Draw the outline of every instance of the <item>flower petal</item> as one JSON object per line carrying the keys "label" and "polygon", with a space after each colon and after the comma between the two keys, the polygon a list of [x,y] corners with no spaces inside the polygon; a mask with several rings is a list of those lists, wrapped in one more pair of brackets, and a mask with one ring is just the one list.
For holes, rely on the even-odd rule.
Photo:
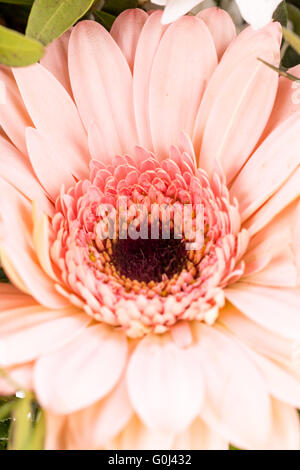
{"label": "flower petal", "polygon": [[[257,60],[258,57],[264,58],[270,62],[275,63],[279,62],[279,56],[281,40],[281,31],[278,25],[274,24],[259,32],[255,32],[250,28],[245,29],[229,46],[215,72],[209,82],[198,112],[193,139],[197,157],[201,156],[201,166],[211,171],[214,167],[214,160],[216,155],[230,176],[237,170],[239,170],[255,146],[267,122],[273,106],[277,89],[278,79],[276,74],[266,67],[262,67]],[[205,134],[205,146],[199,154]],[[241,130],[245,127],[245,132]]]}
{"label": "flower petal", "polygon": [[4,84],[5,92],[5,99],[3,103],[0,103],[0,125],[17,148],[25,155],[27,154],[27,150],[25,140],[25,130],[27,126],[32,126],[32,122],[25,107],[18,88],[12,73],[10,69],[2,67],[0,67],[0,81]]}
{"label": "flower petal", "polygon": [[188,450],[227,450],[229,447],[229,442],[225,440],[217,433],[213,429],[206,425],[204,421],[199,418],[197,418],[187,430],[181,434],[177,435],[172,446],[172,449],[179,450],[183,449]]}
{"label": "flower petal", "polygon": [[270,435],[266,443],[265,442],[261,450],[300,450],[300,429],[299,416],[297,412],[294,408],[274,399],[272,401],[272,423]]}
{"label": "flower petal", "polygon": [[75,99],[83,122],[88,131],[93,121],[98,124],[104,144],[104,148],[109,148],[110,141],[118,143],[118,153],[123,154],[128,152],[132,153],[134,146],[137,142],[136,130],[133,107],[132,92],[132,78],[129,67],[124,56],[108,32],[95,21],[80,21],[72,31],[69,48],[69,63],[71,83]]}
{"label": "flower petal", "polygon": [[26,139],[30,161],[37,176],[42,185],[54,202],[59,195],[63,185],[65,186],[66,190],[75,183],[74,179],[71,172],[72,170],[64,159],[64,155],[57,155],[50,146],[46,139],[35,129],[31,128],[26,128]]}
{"label": "flower petal", "polygon": [[1,301],[0,312],[7,310],[16,308],[21,307],[25,307],[30,305],[34,305],[36,303],[33,298],[25,294],[13,285],[8,283],[0,283],[0,293]]}
{"label": "flower petal", "polygon": [[89,156],[87,148],[87,138],[82,125],[75,105],[70,96],[64,88],[48,70],[38,63],[33,66],[15,69],[13,71],[24,102],[29,113],[36,127],[48,140],[57,152],[59,156],[63,155],[64,160],[75,176],[79,178],[87,176]]}
{"label": "flower petal", "polygon": [[[300,124],[300,111],[293,115],[279,126],[273,132],[254,153],[235,180],[231,188],[230,193],[232,197],[236,197],[239,203],[240,211],[243,222],[249,217],[267,201],[288,179],[298,166],[300,162],[299,144]],[[283,153],[285,157],[282,158]]]}
{"label": "flower petal", "polygon": [[41,357],[36,364],[34,374],[35,389],[41,405],[57,414],[67,414],[86,407],[105,396],[114,386],[120,377],[126,361],[127,347],[126,339],[122,332],[101,324],[87,328],[71,342],[55,352]]}
{"label": "flower petal", "polygon": [[148,17],[147,13],[140,9],[129,9],[124,11],[117,17],[112,26],[110,33],[113,38],[119,46],[125,57],[126,58],[131,71],[133,71],[135,56],[136,49],[140,34],[144,25]]}
{"label": "flower petal", "polygon": [[[251,46],[246,46],[243,58],[237,65],[232,67],[227,75],[222,74],[222,83],[218,83],[218,89],[215,89],[214,81],[208,85],[207,94],[214,93],[214,100],[206,120],[200,155],[200,164],[210,175],[214,169],[215,160],[220,163],[230,183],[244,164],[254,148],[269,119],[276,95],[278,83],[278,76],[269,68],[257,60],[258,56],[274,64],[278,65],[280,57],[280,49],[276,34],[272,37],[266,34],[264,38],[262,34],[259,50],[251,51]],[[236,57],[231,59],[230,49],[224,57],[224,62],[229,63],[235,61]],[[224,70],[225,65],[223,63],[220,70]],[[200,106],[199,115],[201,120],[201,110]],[[205,106],[205,96],[202,104]],[[241,41],[239,46],[245,45]]]}
{"label": "flower petal", "polygon": [[53,207],[36,178],[28,161],[16,148],[3,138],[0,135],[0,172],[1,178],[8,182],[12,186],[30,200],[35,200],[40,209],[49,215],[53,215]]}
{"label": "flower petal", "polygon": [[14,395],[17,391],[21,389],[32,390],[33,388],[32,377],[33,379],[33,369],[32,364],[22,364],[17,366],[11,367],[6,369],[7,377],[0,375],[0,395],[5,396],[10,396]]}
{"label": "flower petal", "polygon": [[157,336],[149,335],[139,342],[130,360],[128,368],[127,379],[129,394],[133,406],[141,418],[149,428],[163,432],[176,433],[186,429],[200,411],[204,393],[201,371],[201,364],[194,348],[182,349],[177,347],[169,336]]}
{"label": "flower petal", "polygon": [[176,20],[187,13],[204,0],[167,0],[167,5],[166,5],[162,19],[162,24],[167,24],[172,22]]}
{"label": "flower petal", "polygon": [[145,24],[141,32],[139,40],[137,45],[135,58],[133,78],[134,94],[134,104],[137,128],[140,144],[144,146],[147,150],[153,151],[153,146],[150,126],[149,113],[149,86],[151,73],[153,65],[153,61],[162,36],[167,28],[162,26],[161,21],[162,11],[158,11],[151,14]]}
{"label": "flower petal", "polygon": [[270,401],[264,380],[258,369],[254,365],[251,359],[235,341],[214,328],[201,324],[197,324],[196,329],[199,350],[207,388],[207,397],[201,415],[208,424],[226,439],[241,448],[254,448],[266,439],[269,433],[271,422],[271,412]]}
{"label": "flower petal", "polygon": [[106,449],[127,450],[167,450],[171,448],[172,442],[172,434],[164,432],[154,431],[145,426],[141,420],[135,415],[134,415],[121,434],[107,444]]}
{"label": "flower petal", "polygon": [[214,40],[216,50],[219,61],[220,61],[225,51],[236,36],[236,29],[230,15],[224,10],[216,7],[207,8],[199,12],[196,16],[203,20],[209,29]]}
{"label": "flower petal", "polygon": [[[207,27],[200,19],[193,17],[183,17],[169,27],[162,38],[154,60],[150,83],[150,123],[154,149],[160,160],[167,157],[171,145],[178,145],[180,134],[182,130],[191,136],[193,131],[196,117],[206,84],[217,65],[217,57],[212,37]],[[203,45],[199,49],[199,44]]]}
{"label": "flower petal", "polygon": [[[288,118],[294,113],[300,110],[300,84],[289,79],[284,77],[280,77],[277,95],[275,103],[268,123],[262,137],[262,141],[282,122]],[[287,71],[300,79],[300,65],[299,65]]]}
{"label": "flower petal", "polygon": [[38,302],[47,307],[52,308],[61,308],[69,304],[59,295],[55,289],[53,281],[49,279],[40,266],[35,252],[33,247],[32,234],[33,227],[32,220],[32,213],[30,203],[19,193],[15,189],[5,182],[0,180],[0,195],[1,203],[0,207],[1,221],[1,240],[0,244],[1,262],[8,276],[13,275],[12,281],[22,290],[24,285],[26,293],[30,293]]}
{"label": "flower petal", "polygon": [[45,54],[40,62],[44,67],[48,69],[63,86],[72,97],[72,92],[71,87],[68,66],[68,47],[71,31],[72,30],[68,30],[61,36],[49,44],[47,46]]}
{"label": "flower petal", "polygon": [[299,288],[294,289],[284,288],[280,289],[276,288],[259,286],[244,282],[239,282],[231,287],[225,289],[225,295],[238,309],[251,319],[269,330],[291,339],[300,340],[300,317],[299,313],[300,305],[300,292]]}
{"label": "flower petal", "polygon": [[[247,266],[252,264],[254,260],[259,260],[268,255],[269,261],[257,272],[251,273],[244,277],[245,281],[255,284],[261,284],[266,286],[281,287],[295,287],[300,286],[300,260],[299,256],[300,244],[300,202],[296,201],[278,214],[271,222],[254,236],[251,240],[246,254],[243,259],[246,264],[246,273],[247,271]],[[300,180],[298,178],[298,189]]]}
{"label": "flower petal", "polygon": [[114,438],[125,426],[131,418],[133,411],[128,395],[124,377],[109,394],[108,396],[99,402],[85,409],[72,414],[69,419],[69,426],[72,434],[73,444],[75,448],[88,449],[103,448],[109,440]]}
{"label": "flower petal", "polygon": [[50,311],[40,306],[32,306],[28,307],[16,309],[1,313],[0,318],[0,365],[7,367],[13,365],[31,361],[39,356],[50,352],[61,346],[74,336],[90,322],[90,318],[85,314],[78,314],[77,309],[72,309]]}
{"label": "flower petal", "polygon": [[251,2],[248,0],[236,0],[240,10],[241,14],[247,23],[251,24],[254,29],[258,29],[263,27],[268,24],[272,20],[273,14],[277,7],[281,2],[281,0],[251,0]]}

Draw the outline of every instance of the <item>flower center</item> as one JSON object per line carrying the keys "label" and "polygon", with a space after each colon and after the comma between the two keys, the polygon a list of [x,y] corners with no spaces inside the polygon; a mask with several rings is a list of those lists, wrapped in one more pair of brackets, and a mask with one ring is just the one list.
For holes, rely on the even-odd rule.
{"label": "flower center", "polygon": [[121,275],[133,281],[135,280],[141,283],[159,283],[165,278],[171,279],[175,275],[180,273],[186,263],[186,251],[182,240],[171,239],[167,240],[161,239],[141,239],[133,240],[129,238],[124,240],[120,239],[112,244],[112,253],[111,260],[116,269]]}
{"label": "flower center", "polygon": [[227,188],[221,177],[215,175],[210,181],[205,172],[196,168],[195,157],[174,147],[172,159],[159,162],[151,153],[139,148],[135,157],[117,157],[109,167],[92,160],[89,180],[80,181],[56,200],[56,212],[52,222],[53,226],[51,256],[65,288],[60,291],[96,320],[123,328],[129,337],[139,337],[149,332],[162,333],[180,320],[195,320],[213,323],[217,317],[219,308],[224,304],[223,287],[243,274],[244,266],[240,260],[247,247],[248,237],[246,231],[240,230],[240,217],[236,202],[231,203]]}

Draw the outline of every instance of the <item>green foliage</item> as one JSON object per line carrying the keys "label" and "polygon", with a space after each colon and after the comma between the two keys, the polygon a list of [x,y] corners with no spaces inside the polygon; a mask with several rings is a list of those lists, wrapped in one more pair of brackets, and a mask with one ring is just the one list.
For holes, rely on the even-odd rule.
{"label": "green foliage", "polygon": [[1,267],[0,269],[0,282],[9,282],[9,281],[3,269]]}
{"label": "green foliage", "polygon": [[43,45],[34,39],[27,37],[22,34],[0,25],[0,62],[5,65],[12,66],[25,66],[30,65],[40,60],[44,53],[44,49]]}
{"label": "green foliage", "polygon": [[45,435],[45,417],[43,411],[39,408],[37,403],[31,393],[27,393],[24,398],[8,397],[10,398],[0,398],[0,450],[38,450],[43,448]]}
{"label": "green foliage", "polygon": [[39,41],[45,45],[48,44],[61,35],[75,23],[90,9],[94,2],[94,0],[35,0],[35,1],[31,10],[26,30],[26,35]]}
{"label": "green foliage", "polygon": [[109,31],[110,31],[111,28],[114,21],[115,21],[116,17],[113,15],[104,11],[94,11],[93,13],[96,21],[97,21]]}
{"label": "green foliage", "polygon": [[103,10],[115,16],[119,15],[122,11],[127,10],[125,9],[135,8],[139,5],[137,0],[106,0],[104,4]]}
{"label": "green foliage", "polygon": [[[288,46],[282,60],[282,65],[287,68],[290,68],[295,66],[299,64],[300,62],[300,54],[299,54],[290,46]],[[289,20],[293,23],[293,28],[295,33],[299,36],[300,34],[300,9],[295,6],[296,5],[288,4],[287,6],[288,16]],[[299,0],[299,4],[300,6],[300,2]]]}
{"label": "green foliage", "polygon": [[288,13],[286,1],[282,1],[278,6],[274,13],[273,18],[274,20],[279,22],[282,26],[287,26],[288,18]]}
{"label": "green foliage", "polygon": [[291,31],[286,28],[283,28],[283,35],[286,40],[293,48],[299,55],[300,53],[300,36],[299,36],[295,33]]}
{"label": "green foliage", "polygon": [[0,3],[5,3],[17,5],[26,5],[30,6],[32,5],[34,0],[1,0]]}
{"label": "green foliage", "polygon": [[9,437],[9,433],[10,427],[12,420],[11,416],[11,412],[15,402],[9,398],[7,397],[0,397],[0,450],[6,450],[8,445]]}

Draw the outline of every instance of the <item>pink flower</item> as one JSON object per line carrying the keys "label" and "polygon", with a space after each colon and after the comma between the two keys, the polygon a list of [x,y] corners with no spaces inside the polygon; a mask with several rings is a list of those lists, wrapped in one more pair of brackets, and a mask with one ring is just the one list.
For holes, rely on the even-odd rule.
{"label": "pink flower", "polygon": [[[204,10],[198,17],[184,17],[168,27],[161,25],[161,12],[148,15],[140,10],[126,10],[114,23],[111,35],[95,22],[84,21],[51,45],[42,63],[22,69],[1,68],[1,78],[6,88],[6,103],[1,105],[0,121],[5,133],[1,138],[0,175],[1,263],[14,285],[1,284],[0,363],[22,386],[33,389],[47,413],[47,448],[127,448],[224,449],[230,442],[239,447],[251,449],[299,449],[299,419],[295,408],[300,407],[299,360],[300,336],[300,191],[300,112],[293,85],[257,60],[258,56],[277,66],[280,54],[281,28],[276,22],[257,32],[249,28],[237,37],[230,17],[223,10]],[[102,204],[108,203],[118,210],[121,196],[150,208],[154,203],[180,205],[201,203],[204,208],[205,244],[201,250],[185,251],[177,240],[103,240],[100,235],[103,225]],[[2,393],[11,391],[1,381]]]}

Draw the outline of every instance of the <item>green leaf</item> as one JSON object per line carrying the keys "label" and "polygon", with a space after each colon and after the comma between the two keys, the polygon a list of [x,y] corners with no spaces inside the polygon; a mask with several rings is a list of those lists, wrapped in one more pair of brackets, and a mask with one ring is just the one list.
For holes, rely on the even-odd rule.
{"label": "green leaf", "polygon": [[115,16],[119,15],[121,12],[127,9],[133,8],[137,8],[138,4],[138,0],[106,0],[103,9],[107,12]]}
{"label": "green leaf", "polygon": [[46,423],[45,416],[44,412],[40,409],[36,418],[35,423],[28,440],[24,448],[24,450],[38,450],[43,449],[45,437]]}
{"label": "green leaf", "polygon": [[286,27],[287,26],[288,18],[288,12],[287,8],[286,1],[282,1],[278,6],[273,15],[273,17],[274,21],[278,21],[281,25]]}
{"label": "green leaf", "polygon": [[288,46],[285,52],[281,63],[284,68],[289,69],[299,64],[300,62],[300,55],[290,46]]}
{"label": "green leaf", "polygon": [[289,20],[293,23],[294,28],[294,32],[299,35],[300,35],[300,9],[295,6],[291,4],[288,4],[287,6],[288,16]]}
{"label": "green leaf", "polygon": [[9,400],[0,406],[0,422],[5,421],[9,418],[12,411],[15,406],[16,402],[15,400]]}
{"label": "green leaf", "polygon": [[32,397],[29,393],[24,397],[26,398],[19,399],[16,403],[15,407],[13,408],[12,413],[14,419],[11,428],[11,432],[9,446],[9,450],[24,450],[31,436],[33,419],[32,414],[32,409],[31,405]]}
{"label": "green leaf", "polygon": [[9,282],[9,280],[6,275],[3,269],[1,267],[0,270],[0,282]]}
{"label": "green leaf", "polygon": [[33,64],[40,60],[44,53],[44,48],[42,44],[36,40],[25,36],[22,34],[0,25],[0,63],[9,66],[25,66]]}
{"label": "green leaf", "polygon": [[26,35],[39,41],[45,45],[47,45],[66,31],[84,15],[90,8],[93,4],[95,0],[35,0],[29,16],[28,22],[26,30]]}
{"label": "green leaf", "polygon": [[299,55],[300,53],[300,36],[291,31],[286,28],[283,28],[283,35],[286,40],[293,48]]}
{"label": "green leaf", "polygon": [[32,5],[34,0],[0,0],[0,3],[5,3],[19,5],[27,5],[31,6]]}
{"label": "green leaf", "polygon": [[114,21],[115,21],[116,17],[113,15],[104,11],[94,11],[93,13],[96,20],[97,21],[109,31],[110,31],[111,28]]}

